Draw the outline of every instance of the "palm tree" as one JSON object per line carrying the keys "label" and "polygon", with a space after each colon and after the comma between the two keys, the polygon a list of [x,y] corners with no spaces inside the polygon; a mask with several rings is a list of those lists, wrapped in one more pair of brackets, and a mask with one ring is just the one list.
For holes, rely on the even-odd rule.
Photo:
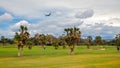
{"label": "palm tree", "polygon": [[116,37],[117,47],[117,51],[119,51],[120,49],[120,34],[117,34]]}
{"label": "palm tree", "polygon": [[81,29],[74,27],[74,36],[76,39],[75,38],[75,42],[78,46],[79,40],[80,42],[81,32],[79,30]]}
{"label": "palm tree", "polygon": [[22,25],[20,27],[20,32],[21,30],[20,34],[16,33],[14,37],[14,41],[17,43],[18,47],[18,56],[22,56],[23,54],[23,47],[26,43],[26,42],[29,38],[30,35],[28,31],[27,33],[27,27]]}
{"label": "palm tree", "polygon": [[1,36],[1,40],[4,47],[5,46],[6,40],[4,36]]}
{"label": "palm tree", "polygon": [[27,32],[28,28],[25,26],[24,28],[25,32]]}
{"label": "palm tree", "polygon": [[34,38],[38,43],[39,38],[39,34],[37,34],[39,33],[35,34]]}
{"label": "palm tree", "polygon": [[80,39],[81,33],[79,30],[80,29],[75,27],[73,28],[67,28],[69,32],[66,36],[65,39],[66,37],[66,41],[70,48],[70,53],[71,55],[74,51],[75,45],[77,45]]}
{"label": "palm tree", "polygon": [[53,43],[54,36],[50,34],[47,34],[46,36],[47,40],[47,44],[52,45]]}
{"label": "palm tree", "polygon": [[78,30],[79,32],[79,28],[74,27],[74,32],[75,34]]}
{"label": "palm tree", "polygon": [[30,40],[27,40],[26,44],[28,45],[28,49],[31,50],[32,48],[33,43],[33,39],[28,39]]}
{"label": "palm tree", "polygon": [[25,28],[22,24],[20,27],[21,33],[23,33],[25,29]]}
{"label": "palm tree", "polygon": [[69,29],[65,28],[64,30],[67,34],[68,36]]}
{"label": "palm tree", "polygon": [[87,39],[88,41],[87,48],[90,49],[90,45],[92,44],[92,36],[88,36]]}
{"label": "palm tree", "polygon": [[46,35],[42,34],[38,37],[40,38],[42,48],[45,50],[45,45],[47,44],[47,40]]}
{"label": "palm tree", "polygon": [[96,36],[95,39],[95,43],[97,46],[102,44],[102,37],[100,36]]}
{"label": "palm tree", "polygon": [[59,46],[58,41],[57,37],[56,39],[55,37],[53,40],[53,45],[55,48],[57,50]]}
{"label": "palm tree", "polygon": [[45,51],[45,46],[47,43],[47,36],[43,34],[39,34],[37,33],[34,38],[37,43],[42,46],[42,47]]}
{"label": "palm tree", "polygon": [[65,40],[64,33],[63,35],[59,37],[59,45],[63,46],[63,50],[64,49],[66,48],[66,44],[67,44]]}
{"label": "palm tree", "polygon": [[16,32],[15,36],[14,37],[14,42],[17,44],[18,48],[18,56],[21,56],[21,47],[23,50],[23,46],[22,41],[20,36],[21,35]]}
{"label": "palm tree", "polygon": [[95,40],[96,45],[100,45],[102,43],[102,39],[101,36],[97,36],[96,35]]}

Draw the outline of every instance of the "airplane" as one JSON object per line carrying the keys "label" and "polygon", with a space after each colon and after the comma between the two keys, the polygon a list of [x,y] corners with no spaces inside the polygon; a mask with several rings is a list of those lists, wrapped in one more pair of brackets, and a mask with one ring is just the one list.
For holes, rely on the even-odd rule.
{"label": "airplane", "polygon": [[50,13],[48,14],[44,15],[46,16],[50,16],[52,14]]}

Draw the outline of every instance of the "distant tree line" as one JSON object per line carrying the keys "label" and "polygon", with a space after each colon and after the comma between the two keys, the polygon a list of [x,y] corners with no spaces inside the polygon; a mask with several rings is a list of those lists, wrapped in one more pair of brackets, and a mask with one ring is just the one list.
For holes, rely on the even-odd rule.
{"label": "distant tree line", "polygon": [[62,36],[56,37],[51,34],[41,34],[37,33],[33,36],[35,37],[30,38],[30,34],[27,30],[29,29],[25,26],[21,25],[19,31],[20,32],[16,32],[14,38],[15,39],[11,39],[4,37],[6,36],[1,36],[1,38],[0,43],[4,46],[7,44],[5,43],[13,44],[17,44],[18,48],[18,56],[22,56],[23,54],[23,47],[26,46],[30,49],[32,49],[33,44],[34,46],[36,45],[37,47],[37,45],[41,46],[45,51],[46,47],[44,46],[52,46],[56,49],[60,48],[59,47],[59,46],[63,46],[63,49],[67,47],[65,46],[69,46],[70,52],[71,55],[72,53],[73,55],[74,51],[75,46],[84,45],[86,45],[89,50],[90,48],[90,46],[94,45],[98,46],[103,45],[117,45],[117,49],[119,52],[120,44],[120,34],[116,35],[116,38],[112,40],[108,41],[101,38],[103,37],[99,36],[96,36],[94,40],[93,40],[92,36],[87,36],[87,38],[81,38],[81,34],[82,34],[79,28],[75,27],[71,28],[65,28],[64,30],[66,34],[62,34]]}
{"label": "distant tree line", "polygon": [[[88,45],[88,49],[89,47],[89,45],[109,45],[116,46],[117,45],[116,38],[109,40],[105,40],[101,38],[103,37],[99,36],[96,36],[94,40],[93,40],[92,36],[88,36],[87,38],[79,38],[80,42],[79,40],[78,45]],[[59,42],[57,43],[61,46],[64,44],[68,43],[62,40],[66,40],[65,39],[64,35],[60,36],[57,38],[54,36],[50,34],[45,34],[47,35],[43,34],[38,34],[41,36],[43,36],[43,39],[41,39],[42,42],[44,40],[45,44],[44,42],[45,45],[49,46],[53,45],[52,41],[53,43],[53,39],[57,39]],[[14,41],[14,39],[6,38],[5,36],[1,36],[0,41],[0,43],[4,46],[7,44],[15,44]],[[39,45],[40,44],[37,40],[36,38],[35,40],[35,36],[30,38],[33,45]],[[39,33],[35,34],[36,35]],[[50,39],[51,39],[51,40],[50,41]],[[45,41],[46,41],[47,42],[45,42]],[[43,44],[44,43],[42,43],[42,44]]]}

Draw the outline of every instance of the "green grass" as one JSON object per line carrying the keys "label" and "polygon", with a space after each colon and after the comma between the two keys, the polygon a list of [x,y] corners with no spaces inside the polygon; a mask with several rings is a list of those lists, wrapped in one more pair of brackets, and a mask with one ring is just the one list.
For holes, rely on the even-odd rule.
{"label": "green grass", "polygon": [[0,68],[120,68],[120,52],[118,52],[116,51],[116,47],[112,46],[105,46],[105,50],[100,50],[96,49],[96,47],[95,46],[91,47],[91,50],[86,49],[86,46],[77,46],[75,49],[74,55],[70,55],[68,54],[69,52],[69,48],[67,47],[66,49],[62,49],[62,47],[58,47],[60,48],[57,50],[56,50],[52,47],[46,47],[46,50],[43,50],[39,47],[33,47],[33,49],[31,50],[26,49],[28,48],[24,48],[24,56],[20,57],[17,57],[17,48],[15,46],[11,47],[11,44],[10,46],[0,47]]}

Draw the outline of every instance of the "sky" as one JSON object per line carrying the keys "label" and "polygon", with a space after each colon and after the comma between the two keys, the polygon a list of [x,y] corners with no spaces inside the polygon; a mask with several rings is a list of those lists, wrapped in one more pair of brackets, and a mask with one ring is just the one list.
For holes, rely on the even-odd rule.
{"label": "sky", "polygon": [[[8,38],[13,38],[15,34],[15,32],[18,32],[19,30],[20,25],[24,25],[28,27],[28,31],[30,32],[31,37],[33,37],[36,33],[43,34],[52,34],[57,37],[63,34],[64,34],[64,28],[78,27],[82,33],[82,38],[86,38],[88,36],[92,36],[93,38],[96,36],[100,36],[104,39],[114,39],[116,35],[116,34],[120,33],[120,4],[120,0],[0,0],[0,36],[4,36]],[[52,14],[49,16],[45,16],[49,14],[50,13]]]}

